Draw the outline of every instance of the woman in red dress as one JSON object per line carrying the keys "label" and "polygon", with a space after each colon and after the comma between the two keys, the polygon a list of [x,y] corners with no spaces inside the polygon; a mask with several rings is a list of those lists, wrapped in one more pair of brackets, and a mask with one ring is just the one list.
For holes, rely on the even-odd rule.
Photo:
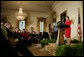
{"label": "woman in red dress", "polygon": [[71,35],[71,29],[70,24],[71,26],[71,20],[69,20],[69,16],[66,16],[65,19],[66,19],[65,24],[69,26],[70,27],[65,28],[65,36],[67,40],[67,45],[70,45],[71,37],[70,39]]}

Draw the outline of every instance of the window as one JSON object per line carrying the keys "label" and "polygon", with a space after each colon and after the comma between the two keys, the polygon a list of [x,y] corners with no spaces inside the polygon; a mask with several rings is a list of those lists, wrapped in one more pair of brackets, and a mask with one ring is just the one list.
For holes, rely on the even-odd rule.
{"label": "window", "polygon": [[25,29],[25,21],[19,21],[19,29],[21,30]]}
{"label": "window", "polygon": [[53,22],[53,26],[56,26],[56,24],[57,23]]}
{"label": "window", "polygon": [[40,32],[43,32],[44,25],[43,27],[44,23],[42,22],[40,22]]}

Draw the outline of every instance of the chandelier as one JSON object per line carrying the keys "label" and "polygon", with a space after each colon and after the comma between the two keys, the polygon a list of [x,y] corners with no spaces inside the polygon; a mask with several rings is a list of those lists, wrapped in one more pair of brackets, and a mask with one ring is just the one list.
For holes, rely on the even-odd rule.
{"label": "chandelier", "polygon": [[24,20],[26,16],[25,12],[24,14],[23,11],[22,1],[19,8],[19,11],[16,18],[19,20]]}

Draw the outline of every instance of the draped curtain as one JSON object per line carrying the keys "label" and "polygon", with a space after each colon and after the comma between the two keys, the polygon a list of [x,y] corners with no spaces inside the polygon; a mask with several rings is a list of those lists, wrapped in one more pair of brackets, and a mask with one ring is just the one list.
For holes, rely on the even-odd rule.
{"label": "draped curtain", "polygon": [[17,26],[19,29],[19,20],[17,20]]}
{"label": "draped curtain", "polygon": [[25,29],[27,32],[28,24],[28,17],[26,17],[25,20]]}

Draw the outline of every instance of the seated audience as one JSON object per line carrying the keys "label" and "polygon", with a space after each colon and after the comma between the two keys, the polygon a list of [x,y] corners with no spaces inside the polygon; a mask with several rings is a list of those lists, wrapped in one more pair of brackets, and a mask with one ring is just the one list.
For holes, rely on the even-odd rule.
{"label": "seated audience", "polygon": [[14,33],[13,31],[13,36],[16,40],[17,39],[21,40],[21,36],[19,32],[19,30],[16,26]]}
{"label": "seated audience", "polygon": [[35,31],[33,31],[32,36],[32,41],[33,43],[37,43],[38,41],[38,33],[37,35]]}
{"label": "seated audience", "polygon": [[39,34],[39,40],[41,41],[43,39],[43,35],[41,31]]}

